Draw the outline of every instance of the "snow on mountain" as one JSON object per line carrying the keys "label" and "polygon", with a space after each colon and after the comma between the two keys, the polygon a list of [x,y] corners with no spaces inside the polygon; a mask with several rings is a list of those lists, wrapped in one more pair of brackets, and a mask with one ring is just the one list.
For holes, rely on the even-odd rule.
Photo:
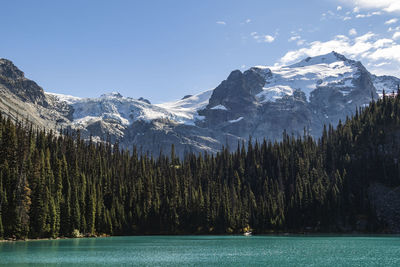
{"label": "snow on mountain", "polygon": [[224,143],[232,147],[251,136],[259,140],[265,138],[278,141],[284,129],[296,135],[302,135],[305,128],[313,137],[318,137],[322,131],[323,125],[336,125],[339,120],[352,115],[356,107],[365,106],[385,90],[388,94],[397,89],[400,79],[390,76],[374,76],[359,62],[347,59],[339,54],[332,52],[325,55],[305,59],[295,64],[286,66],[257,66],[243,72],[235,70],[213,90],[208,90],[196,95],[186,95],[183,99],[159,104],[154,104],[143,98],[136,99],[122,96],[117,91],[94,98],[82,98],[66,95],[45,92],[36,83],[25,78],[22,73],[11,61],[0,60],[0,74],[13,82],[0,82],[0,110],[13,118],[27,118],[37,125],[51,129],[62,128],[81,129],[82,138],[92,137],[98,140],[103,140],[109,136],[113,142],[118,140],[122,147],[129,148],[134,144],[151,153],[158,154],[161,150],[167,154],[173,143],[177,152],[181,156],[190,151],[196,153],[206,151],[213,153],[218,151]]}
{"label": "snow on mountain", "polygon": [[184,123],[189,125],[193,125],[196,120],[201,120],[204,118],[198,115],[197,111],[202,109],[208,105],[210,97],[211,97],[213,90],[211,89],[195,95],[187,97],[177,101],[169,102],[154,105],[167,111],[171,114],[174,114],[175,119],[178,122]]}
{"label": "snow on mountain", "polygon": [[167,119],[172,120],[178,123],[182,123],[190,125],[194,125],[195,121],[203,118],[197,115],[197,110],[204,108],[208,103],[212,90],[209,90],[204,92],[178,101],[152,105],[145,101],[134,99],[130,97],[123,97],[119,92],[113,92],[108,94],[104,94],[97,98],[82,98],[66,95],[51,93],[45,93],[54,97],[60,101],[69,104],[73,109],[73,123],[83,127],[94,122],[102,120],[109,121],[114,121],[127,126],[138,120],[148,121],[147,122],[158,119]]}
{"label": "snow on mountain", "polygon": [[239,117],[239,118],[232,120],[227,121],[230,123],[235,123],[240,121],[244,118],[243,117]]}
{"label": "snow on mountain", "polygon": [[337,53],[334,51],[330,52],[330,53],[313,57],[308,57],[304,59],[297,63],[288,66],[294,68],[303,67],[315,65],[326,64],[328,65],[334,63],[338,61],[348,61],[348,59],[342,55]]}
{"label": "snow on mountain", "polygon": [[[94,122],[102,120],[116,122],[122,125],[127,126],[138,120],[149,122],[158,119],[168,119],[179,124],[194,125],[196,121],[204,120],[203,116],[198,115],[198,111],[204,109],[209,103],[214,90],[208,90],[192,96],[189,95],[180,100],[157,104],[152,104],[148,101],[123,96],[117,92],[102,95],[97,98],[82,98],[66,95],[51,93],[45,93],[73,107],[73,124],[83,127]],[[263,104],[269,102],[273,102],[286,96],[292,96],[296,90],[303,91],[308,102],[315,89],[323,87],[335,88],[346,97],[355,87],[353,81],[360,76],[359,62],[347,59],[343,56],[335,52],[324,55],[307,58],[295,64],[287,66],[258,66],[251,68],[265,79],[265,84],[260,92],[255,95],[258,103]],[[380,96],[384,88],[392,88],[399,83],[400,79],[389,76],[376,76],[372,75],[374,84]],[[209,108],[213,110],[228,110],[225,105],[219,104]],[[234,119],[228,121],[232,123],[239,121]]]}
{"label": "snow on mountain", "polygon": [[382,97],[383,93],[383,90],[385,90],[385,93],[388,94],[392,93],[393,91],[396,92],[398,87],[399,84],[400,86],[400,79],[392,76],[380,76],[372,75],[373,83],[379,96]]}
{"label": "snow on mountain", "polygon": [[341,55],[334,52],[311,58],[307,58],[295,64],[287,66],[275,66],[271,67],[265,66],[255,66],[260,72],[264,72],[266,79],[266,83],[262,92],[257,95],[257,97],[261,103],[271,101],[273,102],[287,95],[292,95],[295,90],[300,90],[304,92],[308,101],[312,92],[319,87],[334,87],[339,88],[344,95],[348,94],[354,87],[352,80],[357,77],[358,67],[355,61],[347,59]]}
{"label": "snow on mountain", "polygon": [[[82,98],[66,95],[51,93],[45,93],[72,107],[73,124],[83,127],[97,121],[105,121],[114,122],[127,126],[138,120],[149,122],[158,119],[167,119],[180,124],[195,125],[197,121],[204,120],[204,116],[199,116],[198,111],[206,108],[214,90],[208,90],[193,96],[189,95],[180,100],[158,104],[152,104],[147,100],[124,97],[119,92],[114,92],[95,98]],[[257,66],[250,69],[261,75],[266,82],[261,91],[255,95],[259,104],[276,101],[286,96],[292,96],[296,90],[303,91],[308,102],[315,89],[324,87],[337,90],[345,97],[355,89],[354,80],[360,76],[360,63],[346,58],[334,51],[328,54],[307,58],[297,63],[287,66]],[[382,91],[397,87],[400,82],[397,78],[389,76],[378,76],[372,75],[372,80],[378,94],[382,96]],[[209,108],[213,110],[221,110],[228,111],[225,105],[219,104]],[[239,119],[230,119],[230,123],[237,122],[244,118],[240,117]],[[348,100],[348,105],[353,100]]]}
{"label": "snow on mountain", "polygon": [[220,104],[211,108],[213,110],[229,110],[223,105]]}
{"label": "snow on mountain", "polygon": [[286,95],[293,95],[294,90],[290,86],[286,85],[276,85],[274,86],[264,87],[262,92],[261,92],[255,96],[260,100],[261,103],[270,102],[274,102],[278,99],[280,99]]}
{"label": "snow on mountain", "polygon": [[[196,121],[204,120],[204,116],[199,116],[198,111],[204,109],[209,103],[214,90],[208,90],[192,96],[189,95],[180,100],[157,104],[150,104],[150,102],[123,96],[117,92],[102,95],[96,98],[82,98],[66,95],[51,93],[45,93],[71,106],[73,110],[73,124],[83,127],[100,120],[114,122],[127,126],[138,120],[149,122],[158,119],[168,119],[179,124],[194,125]],[[345,97],[354,87],[353,80],[358,77],[359,67],[355,61],[347,59],[343,56],[334,52],[328,54],[305,59],[295,64],[287,66],[257,66],[252,69],[266,79],[262,91],[255,96],[259,103],[273,102],[286,96],[292,96],[296,89],[305,93],[308,101],[314,90],[320,87],[336,87]],[[375,76],[374,81],[379,92],[388,87],[388,79]],[[225,105],[219,104],[209,108],[213,110],[228,110]],[[243,117],[239,119],[229,120],[230,124],[239,121]],[[390,80],[390,86],[398,81]]]}
{"label": "snow on mountain", "polygon": [[69,95],[60,94],[48,92],[44,92],[48,95],[50,95],[56,98],[60,101],[66,102],[68,104],[72,104],[78,101],[82,100],[82,98]]}

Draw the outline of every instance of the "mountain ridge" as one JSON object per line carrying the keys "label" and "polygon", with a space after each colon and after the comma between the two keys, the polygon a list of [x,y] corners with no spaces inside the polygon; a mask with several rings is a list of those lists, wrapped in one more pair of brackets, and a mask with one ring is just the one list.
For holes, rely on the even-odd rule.
{"label": "mountain ridge", "polygon": [[[52,129],[62,128],[79,129],[84,138],[94,137],[99,140],[110,137],[112,141],[118,141],[122,147],[130,147],[134,144],[142,146],[144,151],[156,155],[161,151],[168,153],[172,144],[176,147],[178,154],[182,156],[189,152],[218,152],[223,145],[234,147],[238,142],[245,141],[251,136],[256,139],[280,140],[283,130],[301,136],[305,131],[315,137],[319,136],[325,123],[335,125],[341,120],[352,114],[356,109],[381,96],[384,88],[388,91],[395,90],[400,79],[392,76],[377,76],[370,73],[359,61],[355,61],[333,51],[327,54],[308,58],[288,66],[255,66],[245,71],[235,70],[214,89],[201,92],[195,95],[187,95],[180,100],[157,104],[153,104],[142,98],[136,99],[123,96],[116,91],[93,98],[83,98],[46,92],[34,82],[24,77],[23,73],[10,61],[0,58],[0,93],[3,99],[0,103],[0,112],[13,114],[13,118],[30,117],[34,124]],[[10,107],[15,108],[13,112],[9,111]]]}

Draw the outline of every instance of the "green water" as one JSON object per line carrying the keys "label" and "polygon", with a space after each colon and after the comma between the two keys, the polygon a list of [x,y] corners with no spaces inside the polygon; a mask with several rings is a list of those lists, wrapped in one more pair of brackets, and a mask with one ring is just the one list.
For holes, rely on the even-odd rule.
{"label": "green water", "polygon": [[254,236],[250,237],[238,236],[138,236],[134,237],[118,237],[104,238],[10,242],[0,243],[0,264],[23,266],[30,265],[40,265],[45,266],[58,265],[70,266],[82,265],[89,266],[96,265],[119,266],[249,266],[400,266],[400,237],[321,237],[277,236]]}

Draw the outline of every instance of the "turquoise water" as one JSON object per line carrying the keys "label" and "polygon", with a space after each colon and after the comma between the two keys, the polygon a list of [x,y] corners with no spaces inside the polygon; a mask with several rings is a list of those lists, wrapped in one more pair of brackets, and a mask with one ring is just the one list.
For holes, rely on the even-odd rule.
{"label": "turquoise water", "polygon": [[249,266],[400,266],[400,237],[327,237],[285,236],[254,236],[250,237],[238,236],[135,236],[133,237],[120,237],[79,239],[8,242],[0,243],[0,264],[19,266],[36,265],[49,266],[54,265],[61,266],[82,265],[89,266],[96,265],[119,266]]}

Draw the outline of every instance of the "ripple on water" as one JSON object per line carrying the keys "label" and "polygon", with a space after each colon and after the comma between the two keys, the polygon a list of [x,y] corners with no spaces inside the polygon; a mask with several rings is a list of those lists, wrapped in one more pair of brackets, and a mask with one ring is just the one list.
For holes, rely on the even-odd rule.
{"label": "ripple on water", "polygon": [[52,240],[0,243],[0,264],[15,265],[24,265],[29,264],[46,266],[53,265],[61,266],[82,265],[103,265],[124,266],[128,265],[147,266],[182,266],[186,265],[195,266],[215,265],[222,266],[318,266],[400,266],[400,237],[394,236],[373,237],[369,236],[347,237],[339,237],[329,236],[325,237],[283,236],[254,236],[250,237],[238,236],[137,236],[133,237],[119,237],[84,239]]}

